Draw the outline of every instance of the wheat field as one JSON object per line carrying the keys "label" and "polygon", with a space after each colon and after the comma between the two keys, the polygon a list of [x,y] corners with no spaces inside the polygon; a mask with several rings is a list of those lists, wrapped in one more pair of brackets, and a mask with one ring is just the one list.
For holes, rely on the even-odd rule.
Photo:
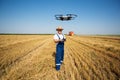
{"label": "wheat field", "polygon": [[53,35],[0,35],[0,80],[120,80],[120,37],[118,36],[77,36],[79,35],[73,36],[67,36],[67,40],[65,44],[65,50],[64,63],[61,67],[61,71],[56,71],[55,68],[55,53],[56,45],[53,40]]}

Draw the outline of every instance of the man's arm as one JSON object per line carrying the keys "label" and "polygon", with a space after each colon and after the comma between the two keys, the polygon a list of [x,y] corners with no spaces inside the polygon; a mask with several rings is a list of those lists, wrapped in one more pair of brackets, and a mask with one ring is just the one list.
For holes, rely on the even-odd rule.
{"label": "man's arm", "polygon": [[63,40],[54,39],[55,44],[56,43],[64,41]]}

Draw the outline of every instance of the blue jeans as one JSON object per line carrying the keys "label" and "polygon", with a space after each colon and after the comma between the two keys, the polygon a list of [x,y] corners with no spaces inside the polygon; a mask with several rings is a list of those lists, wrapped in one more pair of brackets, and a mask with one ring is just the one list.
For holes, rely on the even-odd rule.
{"label": "blue jeans", "polygon": [[64,42],[59,42],[56,47],[56,61],[55,59],[56,65],[56,70],[60,70],[60,66],[63,61],[64,57]]}

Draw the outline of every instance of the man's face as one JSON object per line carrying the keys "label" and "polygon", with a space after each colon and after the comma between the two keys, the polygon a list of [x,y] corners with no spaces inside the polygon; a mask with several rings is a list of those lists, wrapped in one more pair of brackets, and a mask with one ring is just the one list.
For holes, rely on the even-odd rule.
{"label": "man's face", "polygon": [[61,34],[62,34],[62,30],[58,30],[58,33]]}

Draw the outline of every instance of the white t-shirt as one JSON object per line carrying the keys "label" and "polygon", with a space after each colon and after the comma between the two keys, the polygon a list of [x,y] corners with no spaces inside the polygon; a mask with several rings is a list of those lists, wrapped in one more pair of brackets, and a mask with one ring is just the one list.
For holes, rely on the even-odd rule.
{"label": "white t-shirt", "polygon": [[[58,33],[54,35],[54,39],[59,40],[59,37],[60,37],[60,40],[62,40],[63,38],[66,39],[65,35],[64,34],[59,34]],[[58,36],[60,36],[58,37]]]}

